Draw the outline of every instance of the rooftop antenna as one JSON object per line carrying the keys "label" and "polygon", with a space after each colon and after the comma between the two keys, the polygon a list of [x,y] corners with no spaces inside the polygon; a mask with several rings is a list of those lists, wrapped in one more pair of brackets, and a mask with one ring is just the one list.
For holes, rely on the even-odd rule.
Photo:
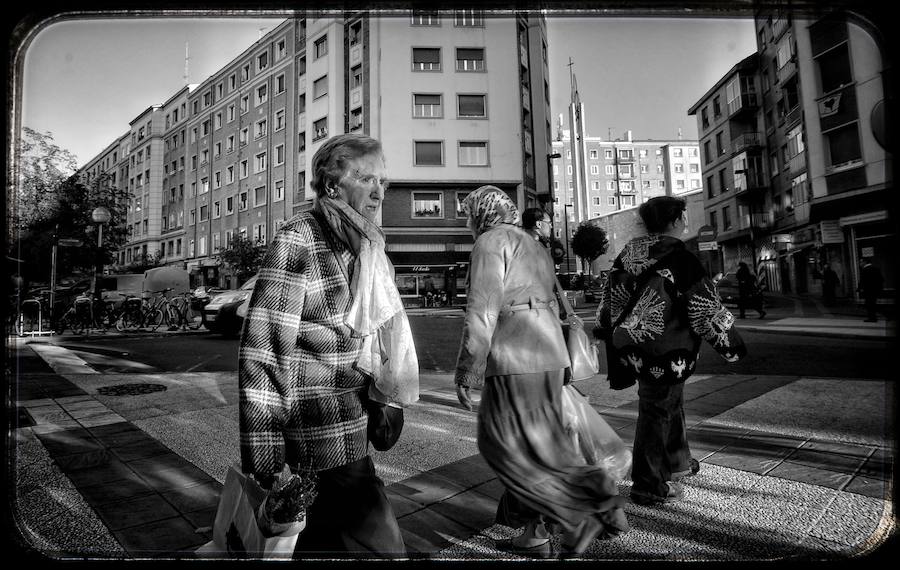
{"label": "rooftop antenna", "polygon": [[184,77],[183,77],[185,84],[189,84],[189,42],[185,42],[185,56],[184,73]]}

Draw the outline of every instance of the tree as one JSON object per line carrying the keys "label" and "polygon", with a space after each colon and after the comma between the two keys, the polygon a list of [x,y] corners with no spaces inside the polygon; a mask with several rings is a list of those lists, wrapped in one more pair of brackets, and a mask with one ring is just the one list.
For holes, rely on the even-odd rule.
{"label": "tree", "polygon": [[[52,250],[55,237],[79,239],[81,246],[58,248],[57,263],[57,278],[80,274],[92,274],[98,262],[107,263],[112,259],[112,253],[122,247],[126,238],[126,210],[130,196],[128,192],[113,186],[108,175],[102,174],[85,183],[82,176],[69,172],[75,170],[76,159],[71,153],[58,147],[53,141],[51,133],[41,133],[25,127],[19,144],[17,182],[14,202],[9,212],[12,234],[8,243],[13,247],[12,257],[22,259],[21,272],[28,282],[46,282],[50,279]],[[110,222],[104,226],[102,247],[98,250],[97,227],[91,219],[92,211],[99,206],[107,207],[111,215]]]}
{"label": "tree", "polygon": [[573,252],[579,257],[590,262],[607,251],[609,244],[605,230],[591,221],[586,221],[581,223],[575,231],[573,235],[571,243]]}
{"label": "tree", "polygon": [[258,271],[263,259],[266,249],[265,245],[259,242],[243,236],[238,235],[232,241],[229,246],[218,254],[219,260],[227,267],[232,270],[237,277],[238,281],[242,283]]}

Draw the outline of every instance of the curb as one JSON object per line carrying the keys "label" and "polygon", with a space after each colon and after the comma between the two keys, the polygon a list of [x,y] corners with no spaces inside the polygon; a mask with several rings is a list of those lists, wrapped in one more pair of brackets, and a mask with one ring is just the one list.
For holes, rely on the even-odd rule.
{"label": "curb", "polygon": [[842,338],[860,340],[864,340],[887,341],[897,339],[896,335],[889,335],[887,334],[882,336],[838,331],[829,331],[829,332],[804,329],[794,330],[752,325],[747,326],[738,326],[738,330],[762,333],[767,333],[784,335],[829,338]]}

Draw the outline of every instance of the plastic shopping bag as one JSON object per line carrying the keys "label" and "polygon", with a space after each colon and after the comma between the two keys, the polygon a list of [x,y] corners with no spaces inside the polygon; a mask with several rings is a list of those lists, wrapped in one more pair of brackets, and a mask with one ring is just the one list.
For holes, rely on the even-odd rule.
{"label": "plastic shopping bag", "polygon": [[572,316],[562,325],[564,338],[565,338],[570,359],[570,368],[571,380],[576,381],[590,378],[599,373],[599,358],[597,349],[592,343],[584,329],[583,321],[576,316]]}
{"label": "plastic shopping bag", "polygon": [[[259,486],[255,479],[242,473],[237,466],[231,466],[227,472],[225,484],[222,490],[213,528],[213,540],[196,549],[197,556],[206,558],[292,558],[298,534],[305,528],[305,520],[289,525],[269,526],[264,516],[264,508],[267,492]],[[273,536],[265,530],[277,530],[279,533]]]}
{"label": "plastic shopping bag", "polygon": [[615,480],[623,480],[627,475],[631,466],[632,456],[630,451],[619,436],[590,404],[588,400],[577,388],[570,384],[563,387],[562,402],[566,428],[586,464],[603,467]]}

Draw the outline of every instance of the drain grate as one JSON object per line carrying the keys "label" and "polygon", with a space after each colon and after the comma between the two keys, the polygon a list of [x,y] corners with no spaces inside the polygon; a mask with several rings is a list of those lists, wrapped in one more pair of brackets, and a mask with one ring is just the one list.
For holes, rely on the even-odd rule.
{"label": "drain grate", "polygon": [[145,383],[127,384],[108,386],[98,388],[97,392],[102,395],[109,396],[116,396],[139,395],[165,391],[167,390],[167,386],[161,384]]}

